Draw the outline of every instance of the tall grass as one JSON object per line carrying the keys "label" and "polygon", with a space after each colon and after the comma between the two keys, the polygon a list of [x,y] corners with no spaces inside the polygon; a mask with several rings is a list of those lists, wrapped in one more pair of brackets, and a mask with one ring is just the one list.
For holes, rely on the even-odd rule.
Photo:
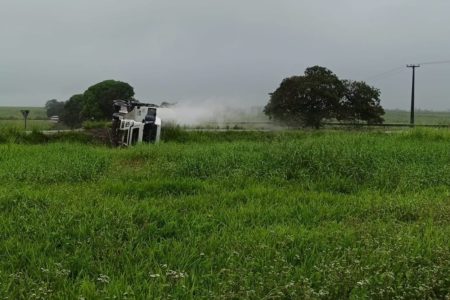
{"label": "tall grass", "polygon": [[[47,120],[28,120],[27,123],[27,130],[50,130],[55,124]],[[9,120],[0,119],[0,129],[13,129],[18,131],[23,130],[25,130],[24,120],[17,119]]]}
{"label": "tall grass", "polygon": [[132,298],[145,299],[158,298],[253,299],[272,298],[295,299],[335,299],[340,298],[401,299],[445,298],[450,296],[450,177],[449,132],[440,130],[418,130],[392,134],[352,132],[214,133],[178,131],[158,145],[142,145],[127,149],[113,149],[74,143],[51,143],[44,145],[26,145],[8,142],[0,146],[0,296],[12,298]]}

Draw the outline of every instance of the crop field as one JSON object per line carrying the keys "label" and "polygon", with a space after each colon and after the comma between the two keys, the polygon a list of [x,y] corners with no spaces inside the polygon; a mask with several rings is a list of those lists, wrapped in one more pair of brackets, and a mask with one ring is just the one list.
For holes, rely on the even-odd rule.
{"label": "crop field", "polygon": [[23,117],[21,113],[21,110],[29,110],[30,112],[28,118],[31,120],[46,120],[48,119],[46,113],[45,107],[16,107],[0,106],[0,120],[23,120]]}
{"label": "crop field", "polygon": [[27,130],[48,130],[53,128],[54,124],[49,121],[46,115],[45,107],[0,107],[0,131],[7,129],[20,130],[24,130],[24,120],[22,115],[20,111],[25,109],[30,110],[27,122]]}
{"label": "crop field", "polygon": [[[449,112],[419,110],[415,112],[415,123],[421,125],[450,125],[450,112]],[[410,114],[408,111],[396,110],[386,110],[386,113],[384,117],[386,123],[401,123],[408,124],[410,121]]]}
{"label": "crop field", "polygon": [[179,130],[164,133],[164,141],[157,145],[142,145],[126,149],[114,149],[99,145],[70,141],[64,137],[41,145],[36,132],[15,141],[0,138],[0,216],[0,298],[17,299],[338,299],[449,299],[450,292],[450,132],[446,130],[416,130],[395,133],[326,131],[308,132],[186,132]]}

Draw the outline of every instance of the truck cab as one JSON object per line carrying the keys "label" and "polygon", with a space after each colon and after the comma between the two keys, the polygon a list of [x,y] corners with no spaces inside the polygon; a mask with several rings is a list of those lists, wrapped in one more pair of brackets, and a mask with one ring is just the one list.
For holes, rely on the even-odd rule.
{"label": "truck cab", "polygon": [[158,105],[142,103],[135,100],[128,101],[120,100],[114,100],[114,110],[112,124],[112,142],[117,146],[131,146],[141,142],[148,143],[156,143],[160,141],[161,120],[158,116]]}

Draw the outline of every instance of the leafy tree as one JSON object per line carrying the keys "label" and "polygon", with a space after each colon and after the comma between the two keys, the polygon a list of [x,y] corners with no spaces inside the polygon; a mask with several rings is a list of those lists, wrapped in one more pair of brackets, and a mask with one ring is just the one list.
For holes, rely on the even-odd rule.
{"label": "leafy tree", "polygon": [[320,127],[324,119],[336,118],[340,110],[340,104],[345,92],[345,86],[334,73],[323,67],[315,66],[306,69],[303,76],[295,76],[284,79],[278,89],[272,93],[269,102],[264,109],[264,112],[271,118],[290,124],[308,126],[318,128]]}
{"label": "leafy tree", "polygon": [[65,103],[62,101],[60,102],[55,99],[53,99],[48,101],[47,101],[45,105],[47,117],[56,116],[60,116],[62,115],[64,111],[64,107]]}
{"label": "leafy tree", "polygon": [[64,112],[62,115],[62,121],[67,125],[72,128],[80,127],[82,123],[83,119],[81,114],[84,101],[84,99],[83,94],[77,94],[72,96],[69,100],[65,102],[64,108]]}
{"label": "leafy tree", "polygon": [[96,84],[88,88],[83,95],[84,101],[83,99],[82,116],[86,119],[95,119],[99,120],[104,119],[111,119],[113,112],[113,100],[130,100],[134,95],[134,90],[128,83],[112,80],[107,80]]}
{"label": "leafy tree", "polygon": [[346,89],[344,98],[342,103],[342,107],[340,115],[338,119],[342,120],[357,121],[365,121],[369,124],[376,124],[383,123],[384,119],[381,117],[386,113],[380,103],[380,90],[370,86],[361,81],[355,81],[345,80],[343,82]]}
{"label": "leafy tree", "polygon": [[277,90],[271,94],[269,102],[264,109],[265,114],[271,118],[288,124],[309,126],[317,128],[322,125],[323,120],[328,119],[336,119],[340,121],[365,121],[370,124],[381,123],[383,122],[384,109],[380,106],[380,91],[377,89],[368,85],[364,82],[345,80],[341,81],[334,73],[327,69],[319,66],[315,66],[306,69],[303,76],[295,76],[284,79]]}

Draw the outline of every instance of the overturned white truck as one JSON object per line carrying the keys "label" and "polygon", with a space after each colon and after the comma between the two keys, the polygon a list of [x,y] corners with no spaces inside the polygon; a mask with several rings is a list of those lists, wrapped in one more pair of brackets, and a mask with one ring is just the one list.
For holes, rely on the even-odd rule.
{"label": "overturned white truck", "polygon": [[161,121],[157,113],[158,105],[142,103],[136,100],[115,100],[113,103],[114,111],[112,121],[112,143],[116,146],[130,146],[141,142],[148,143],[156,143],[160,141]]}

